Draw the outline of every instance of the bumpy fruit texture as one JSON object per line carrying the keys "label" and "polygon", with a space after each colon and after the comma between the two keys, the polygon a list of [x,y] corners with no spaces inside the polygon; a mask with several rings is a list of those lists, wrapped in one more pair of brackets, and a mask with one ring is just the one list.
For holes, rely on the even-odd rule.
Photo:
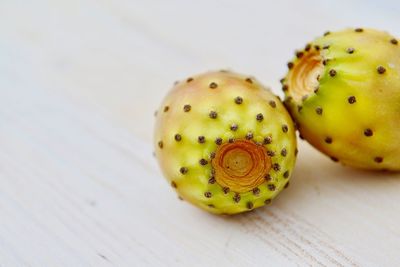
{"label": "bumpy fruit texture", "polygon": [[233,214],[251,210],[269,203],[281,191],[288,185],[290,175],[293,169],[297,152],[295,131],[291,118],[278,98],[253,78],[226,71],[220,71],[194,76],[176,84],[165,98],[156,115],[156,123],[154,137],[157,158],[164,176],[181,197],[199,207],[213,213]]}
{"label": "bumpy fruit texture", "polygon": [[365,169],[400,170],[400,48],[397,40],[387,33],[375,30],[358,28],[331,33],[327,32],[324,36],[307,45],[304,50],[297,52],[294,60],[288,63],[289,71],[286,77],[282,80],[284,92],[286,96],[285,103],[298,126],[301,136],[318,149],[336,161],[349,165]]}

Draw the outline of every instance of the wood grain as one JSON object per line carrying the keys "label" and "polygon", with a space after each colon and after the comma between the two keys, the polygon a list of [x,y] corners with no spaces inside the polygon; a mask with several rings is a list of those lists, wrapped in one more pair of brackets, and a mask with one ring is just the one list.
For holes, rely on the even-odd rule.
{"label": "wood grain", "polygon": [[184,79],[186,75],[211,69],[229,67],[255,76],[279,93],[279,78],[285,71],[285,62],[291,57],[294,48],[301,47],[310,39],[328,29],[336,29],[347,26],[373,26],[399,34],[398,2],[388,1],[378,6],[367,0],[342,3],[281,1],[272,3],[257,1],[250,3],[219,1],[186,2],[182,1],[3,1],[0,6],[0,266],[396,266],[400,265],[398,250],[400,246],[400,174],[365,172],[335,164],[302,141],[298,161],[290,186],[269,206],[247,214],[229,217],[211,215],[180,201],[162,177],[152,156],[151,140],[154,109],[176,78]]}

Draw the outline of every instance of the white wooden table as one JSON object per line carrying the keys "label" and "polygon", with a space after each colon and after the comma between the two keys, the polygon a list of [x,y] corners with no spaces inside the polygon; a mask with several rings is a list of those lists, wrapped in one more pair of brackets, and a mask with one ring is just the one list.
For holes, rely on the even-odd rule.
{"label": "white wooden table", "polygon": [[309,1],[187,1],[156,1],[0,0],[0,266],[322,266],[400,266],[400,175],[358,171],[335,164],[301,141],[298,163],[289,189],[284,192],[269,206],[250,213],[231,217],[221,217],[208,214],[178,199],[162,177],[153,159],[151,141],[154,110],[174,81],[210,69],[231,68],[237,71],[254,75],[279,93],[279,79],[286,71],[285,64],[291,57],[294,50],[327,30],[336,30],[348,26],[377,27],[400,37],[400,5],[398,1]]}

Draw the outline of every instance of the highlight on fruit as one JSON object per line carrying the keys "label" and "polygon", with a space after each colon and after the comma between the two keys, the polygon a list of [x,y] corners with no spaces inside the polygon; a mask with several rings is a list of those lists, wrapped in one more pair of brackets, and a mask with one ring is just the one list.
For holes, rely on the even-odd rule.
{"label": "highlight on fruit", "polygon": [[168,182],[181,198],[209,212],[220,214],[234,214],[252,210],[269,203],[285,188],[289,185],[289,180],[294,167],[297,151],[295,129],[289,114],[279,99],[254,78],[227,71],[216,71],[193,76],[176,83],[164,99],[156,114],[156,123],[154,133],[155,154],[161,169]]}

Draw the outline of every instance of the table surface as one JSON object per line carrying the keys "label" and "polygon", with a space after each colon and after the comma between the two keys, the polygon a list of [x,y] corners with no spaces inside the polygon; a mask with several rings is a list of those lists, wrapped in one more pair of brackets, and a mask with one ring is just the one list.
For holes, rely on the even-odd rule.
{"label": "table surface", "polygon": [[253,75],[280,95],[279,80],[286,71],[285,64],[292,56],[294,50],[325,31],[358,26],[384,29],[400,37],[400,4],[396,1],[247,1],[107,1],[45,1],[1,0],[0,8],[0,266],[310,266],[400,266],[400,174],[359,171],[336,164],[300,140],[300,153],[290,187],[269,206],[250,213],[229,217],[211,215],[180,201],[162,177],[153,157],[151,141],[154,111],[175,80],[208,70],[226,68]]}

